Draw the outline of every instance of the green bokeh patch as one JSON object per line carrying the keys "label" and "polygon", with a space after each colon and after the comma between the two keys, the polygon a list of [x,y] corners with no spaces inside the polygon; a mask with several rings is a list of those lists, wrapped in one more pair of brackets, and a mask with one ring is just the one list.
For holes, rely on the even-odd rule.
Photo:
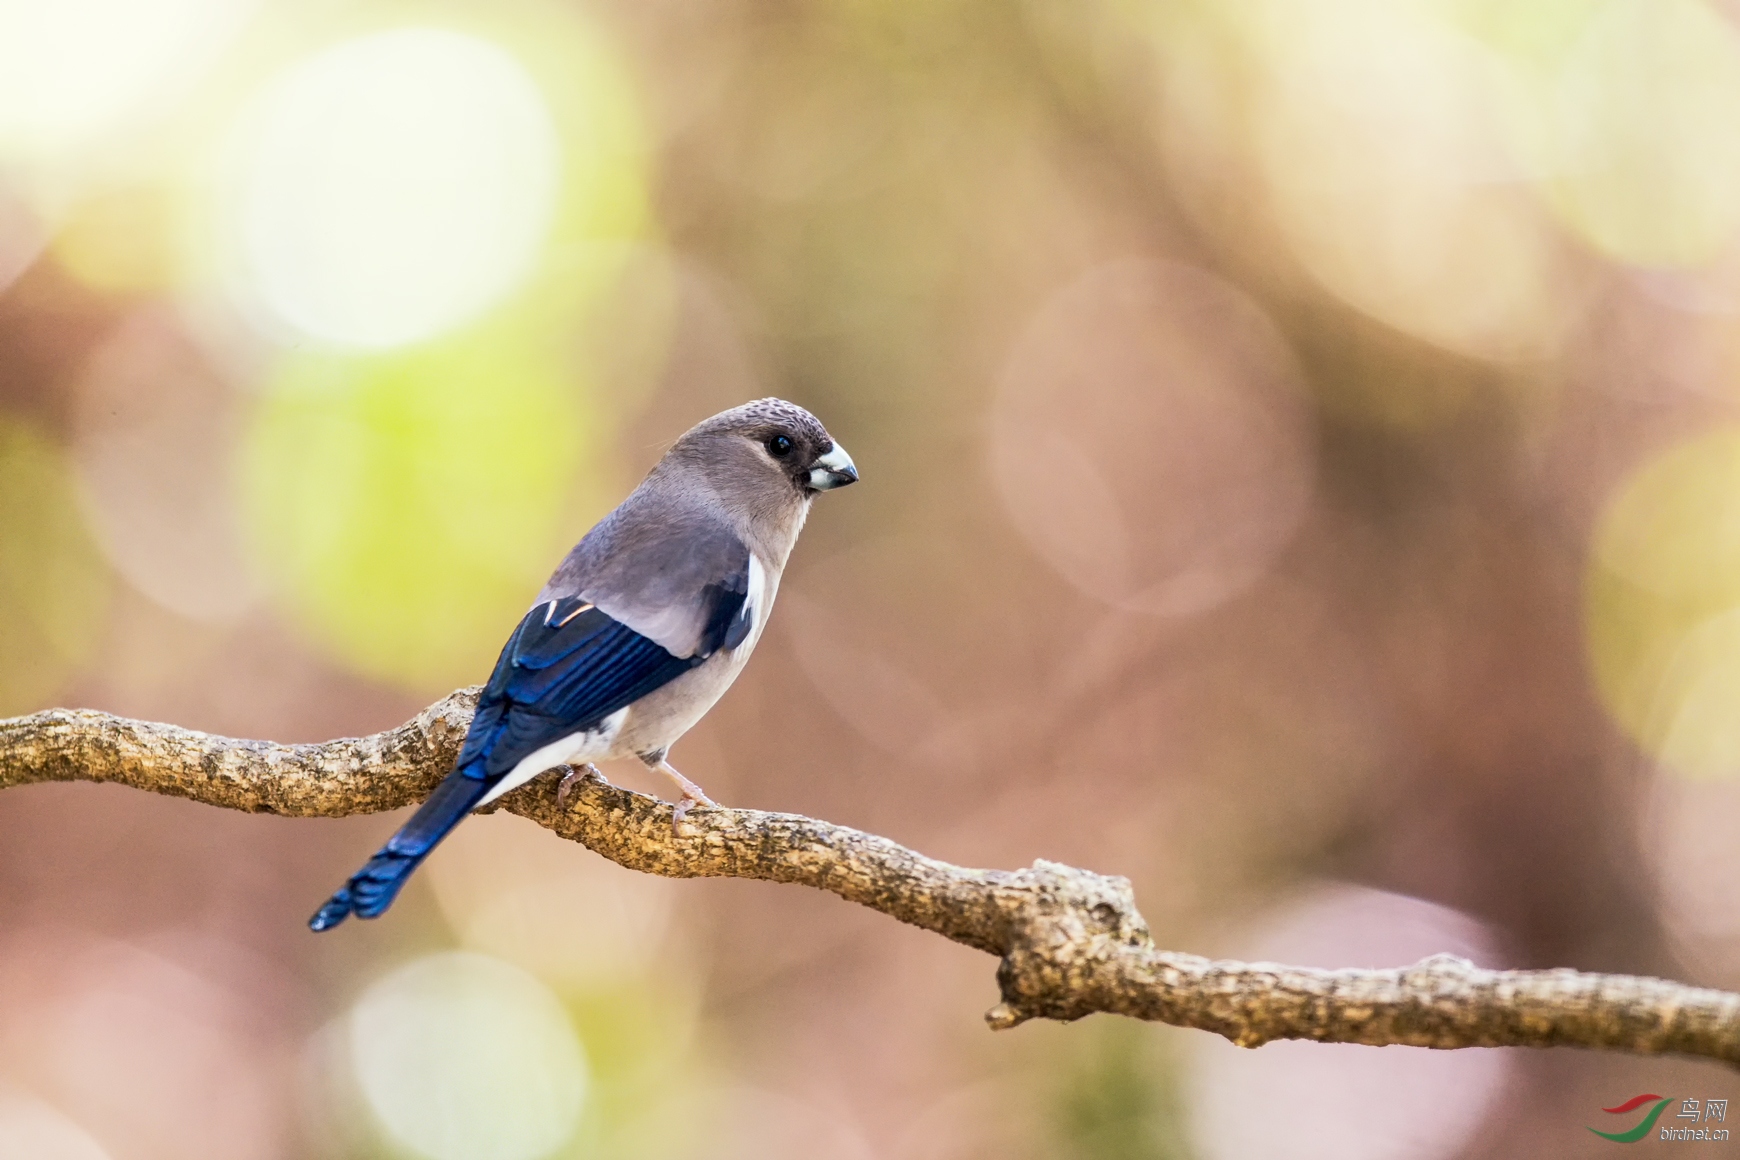
{"label": "green bokeh patch", "polygon": [[35,709],[58,689],[95,648],[107,621],[111,584],[108,569],[89,534],[76,497],[71,469],[61,451],[46,438],[15,422],[0,417],[0,716]]}
{"label": "green bokeh patch", "polygon": [[256,558],[298,623],[323,650],[361,674],[427,693],[484,679],[497,650],[577,531],[603,510],[601,475],[588,454],[596,435],[554,360],[523,343],[475,333],[465,338],[385,355],[296,353],[275,374],[244,447],[243,481]]}

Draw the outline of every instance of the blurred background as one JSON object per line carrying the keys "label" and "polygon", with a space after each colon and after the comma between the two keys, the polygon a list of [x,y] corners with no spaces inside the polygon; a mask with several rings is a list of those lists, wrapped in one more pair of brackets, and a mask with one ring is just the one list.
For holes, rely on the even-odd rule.
{"label": "blurred background", "polygon": [[[1495,965],[1643,972],[1740,987],[1740,5],[1699,0],[880,0],[302,0],[0,0],[0,714],[78,705],[240,736],[304,742],[392,727],[450,688],[479,681],[548,570],[693,421],[769,393],[812,407],[861,464],[864,483],[817,505],[755,664],[674,758],[721,802],[820,815],[967,865],[1014,868],[1042,856],[1131,877],[1160,944],[1198,953],[1338,966],[1399,964],[1446,949]],[[437,853],[387,920],[312,938],[306,916],[401,820],[256,818],[110,786],[42,785],[0,797],[0,1153],[32,1160],[1154,1158],[1576,1156],[1609,1146],[1583,1129],[1635,1092],[1728,1099],[1740,1085],[1715,1066],[1570,1053],[1228,1045],[1207,1035],[1107,1018],[989,1034],[993,960],[818,893],[764,884],[641,878],[509,815],[471,820]]]}

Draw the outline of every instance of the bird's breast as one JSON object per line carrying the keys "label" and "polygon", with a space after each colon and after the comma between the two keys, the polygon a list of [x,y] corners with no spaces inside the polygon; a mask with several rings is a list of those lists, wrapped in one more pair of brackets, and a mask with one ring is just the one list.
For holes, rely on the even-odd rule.
{"label": "bird's breast", "polygon": [[721,697],[743,669],[763,633],[778,590],[779,571],[764,566],[757,555],[751,554],[747,600],[754,610],[750,634],[734,649],[721,649],[689,671],[635,702],[614,740],[613,756],[630,756],[669,746],[696,724]]}
{"label": "bird's breast", "polygon": [[727,690],[745,664],[753,641],[753,636],[736,650],[722,650],[630,706],[622,726],[615,736],[612,756],[624,757],[648,752],[669,746],[696,724]]}

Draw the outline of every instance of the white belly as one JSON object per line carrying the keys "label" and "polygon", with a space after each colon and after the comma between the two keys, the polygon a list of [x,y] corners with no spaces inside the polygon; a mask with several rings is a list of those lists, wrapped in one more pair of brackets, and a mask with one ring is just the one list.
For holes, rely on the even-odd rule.
{"label": "white belly", "polygon": [[750,586],[748,601],[755,612],[749,635],[734,649],[721,651],[635,703],[614,739],[621,756],[642,754],[667,748],[699,721],[728,689],[747,662],[763,632],[778,589],[778,575],[764,568],[752,553],[749,570]]}
{"label": "white belly", "polygon": [[614,755],[612,749],[616,736],[628,714],[626,707],[604,719],[597,729],[570,734],[537,750],[523,758],[478,804],[483,805],[524,784],[542,772],[558,766],[603,759]]}
{"label": "white belly", "polygon": [[478,804],[486,804],[555,766],[633,756],[666,748],[700,720],[736,678],[762,634],[778,589],[779,574],[768,570],[753,552],[750,557],[747,601],[754,613],[749,636],[735,649],[722,651],[603,720],[596,730],[571,734],[543,747],[521,760]]}

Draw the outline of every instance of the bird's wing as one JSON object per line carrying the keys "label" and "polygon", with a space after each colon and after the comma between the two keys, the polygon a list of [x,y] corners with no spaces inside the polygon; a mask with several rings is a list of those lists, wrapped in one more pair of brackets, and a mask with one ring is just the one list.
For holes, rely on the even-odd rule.
{"label": "bird's wing", "polygon": [[680,657],[580,597],[561,598],[535,606],[512,635],[479,699],[479,705],[458,762],[458,769],[490,781],[506,775],[527,755],[570,734],[595,728],[606,718],[691,669],[721,647],[733,647],[747,635],[747,568],[743,575],[702,591],[703,625],[694,654]]}
{"label": "bird's wing", "polygon": [[[619,622],[678,657],[706,656],[721,646],[733,647],[745,637],[758,612],[761,564],[727,523],[692,496],[651,495],[633,497],[598,525],[564,561],[538,600],[577,595]],[[748,598],[735,606],[744,621],[727,640],[715,622],[722,596]]]}
{"label": "bird's wing", "polygon": [[503,782],[525,757],[571,734],[596,728],[608,717],[692,668],[721,647],[733,647],[743,639],[748,573],[739,582],[710,586],[704,593],[706,613],[696,653],[680,657],[579,597],[557,598],[536,605],[511,635],[483,692],[455,768],[398,832],[309,921],[315,931],[330,929],[352,914],[373,918],[388,908],[413,870],[451,829]]}
{"label": "bird's wing", "polygon": [[309,924],[317,931],[331,928],[353,913],[368,918],[384,912],[422,858],[470,811],[508,783],[504,781],[527,756],[572,734],[594,730],[611,716],[698,665],[722,648],[735,648],[747,640],[767,598],[768,578],[756,557],[697,491],[661,494],[644,487],[592,530],[565,560],[508,641],[483,692],[455,768],[398,833],[319,910]]}

